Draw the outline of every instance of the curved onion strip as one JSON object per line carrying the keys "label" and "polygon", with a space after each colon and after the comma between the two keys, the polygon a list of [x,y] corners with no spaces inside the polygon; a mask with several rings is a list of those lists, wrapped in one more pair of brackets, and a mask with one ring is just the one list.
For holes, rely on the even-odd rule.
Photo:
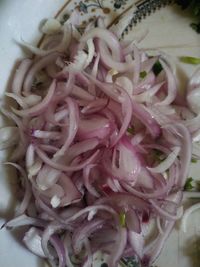
{"label": "curved onion strip", "polygon": [[92,234],[96,231],[102,228],[102,227],[106,222],[105,220],[101,219],[95,219],[91,221],[86,223],[85,225],[81,225],[80,227],[76,229],[76,231],[72,237],[72,245],[75,252],[75,254],[77,254],[81,252],[82,247],[85,240],[85,239],[89,238],[91,234]]}
{"label": "curved onion strip", "polygon": [[22,110],[17,110],[14,108],[12,108],[13,112],[20,116],[26,117],[31,116],[35,116],[40,114],[44,111],[52,100],[53,98],[56,87],[56,80],[53,80],[53,81],[50,87],[47,94],[40,103],[28,109]]}
{"label": "curved onion strip", "polygon": [[26,76],[26,79],[24,80],[23,93],[26,96],[30,95],[31,89],[35,75],[35,74],[41,70],[46,66],[51,63],[56,61],[56,59],[60,56],[62,56],[62,54],[55,52],[56,53],[51,53],[44,57],[43,57],[34,63],[33,64]]}
{"label": "curved onion strip", "polygon": [[180,147],[174,147],[172,150],[172,151],[165,160],[161,162],[158,166],[150,168],[147,169],[151,171],[151,172],[158,173],[162,173],[166,171],[166,170],[170,168],[170,167],[174,162],[177,157],[178,156],[181,149]]}
{"label": "curved onion strip", "polygon": [[21,95],[22,88],[24,79],[26,74],[30,67],[32,63],[32,60],[28,59],[24,59],[20,64],[16,71],[13,81],[12,86],[12,92],[17,95]]}
{"label": "curved onion strip", "polygon": [[113,246],[111,254],[109,256],[108,262],[108,266],[115,267],[117,262],[118,262],[122,255],[124,250],[127,243],[127,232],[126,228],[121,227],[118,231],[117,241],[116,242]]}
{"label": "curved onion strip", "polygon": [[44,227],[46,223],[45,221],[38,218],[36,218],[30,217],[24,214],[23,214],[19,216],[18,216],[11,220],[7,222],[4,226],[8,228],[12,228],[10,229],[21,226],[32,225],[40,227]]}
{"label": "curved onion strip", "polygon": [[31,188],[29,183],[28,178],[25,171],[22,167],[17,164],[10,162],[6,162],[3,164],[12,166],[18,170],[21,174],[23,176],[24,182],[25,191],[23,199],[20,204],[16,212],[16,216],[18,216],[24,213],[27,209],[32,196],[31,192]]}
{"label": "curved onion strip", "polygon": [[160,59],[160,61],[166,73],[167,79],[168,94],[166,98],[162,101],[156,104],[157,105],[168,105],[170,104],[175,100],[177,92],[176,87],[176,81],[173,74],[172,73],[169,67],[164,61]]}
{"label": "curved onion strip", "polygon": [[54,158],[56,158],[60,156],[64,155],[68,148],[70,146],[74,139],[78,129],[78,122],[79,118],[78,107],[75,101],[68,97],[66,100],[67,104],[68,104],[69,116],[69,123],[68,134],[66,139],[63,145],[60,150],[57,151],[55,155],[54,153]]}
{"label": "curved onion strip", "polygon": [[93,162],[93,161],[97,156],[99,153],[99,151],[98,150],[91,155],[93,156],[91,156],[87,159],[81,163],[77,165],[73,166],[69,166],[61,164],[51,159],[43,152],[37,147],[35,149],[38,155],[45,163],[53,168],[57,169],[58,170],[67,172],[71,171],[75,171],[83,169],[84,167]]}
{"label": "curved onion strip", "polygon": [[33,54],[40,56],[45,56],[49,54],[49,53],[60,52],[62,53],[66,51],[70,43],[71,39],[71,31],[72,31],[71,27],[69,28],[70,25],[66,24],[64,24],[63,31],[63,36],[61,42],[56,46],[50,49],[46,50],[41,48],[37,48],[37,47],[32,45],[28,43],[23,40],[20,41],[19,44],[30,50]]}

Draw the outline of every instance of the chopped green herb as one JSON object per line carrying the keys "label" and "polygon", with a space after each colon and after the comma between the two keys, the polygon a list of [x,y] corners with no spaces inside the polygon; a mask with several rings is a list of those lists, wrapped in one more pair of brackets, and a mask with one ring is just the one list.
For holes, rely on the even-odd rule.
{"label": "chopped green herb", "polygon": [[134,129],[131,127],[130,126],[127,130],[127,132],[133,135],[134,133]]}
{"label": "chopped green herb", "polygon": [[183,56],[179,58],[181,62],[189,64],[197,65],[200,64],[200,58],[193,57],[187,56]]}
{"label": "chopped green herb", "polygon": [[69,18],[69,14],[64,14],[60,22],[63,26],[64,24]]}
{"label": "chopped green herb", "polygon": [[154,64],[152,69],[155,75],[157,76],[163,69],[163,68],[160,62],[158,61],[157,60],[155,64]]}
{"label": "chopped green herb", "polygon": [[140,78],[143,79],[147,76],[147,72],[146,71],[142,71],[141,73],[140,71]]}
{"label": "chopped green herb", "polygon": [[190,25],[193,30],[194,30],[198,33],[200,33],[200,23],[191,23]]}
{"label": "chopped green herb", "polygon": [[185,191],[192,191],[190,190],[196,191],[200,191],[200,180],[195,180],[191,177],[189,177],[186,182],[184,188]]}
{"label": "chopped green herb", "polygon": [[194,187],[192,184],[194,180],[192,177],[188,177],[190,178],[187,178],[187,180],[185,184],[184,189],[185,191],[189,191],[193,189]]}
{"label": "chopped green herb", "polygon": [[196,22],[189,25],[198,33],[200,33],[200,1],[198,0],[175,0],[176,4],[180,5],[182,9],[186,9],[189,10],[192,16],[192,17]]}
{"label": "chopped green herb", "polygon": [[191,161],[193,163],[197,163],[199,161],[195,158],[192,158]]}
{"label": "chopped green herb", "polygon": [[39,81],[38,81],[35,79],[32,84],[32,88],[35,89],[36,89],[43,85],[43,82]]}
{"label": "chopped green herb", "polygon": [[122,258],[120,262],[120,266],[125,267],[140,267],[140,265],[138,261],[135,257],[125,257],[127,258]]}
{"label": "chopped green herb", "polygon": [[121,226],[124,227],[125,227],[126,223],[126,214],[124,213],[120,213],[119,217],[120,223]]}
{"label": "chopped green herb", "polygon": [[153,156],[156,161],[160,162],[164,161],[166,157],[160,150],[154,149],[153,152]]}

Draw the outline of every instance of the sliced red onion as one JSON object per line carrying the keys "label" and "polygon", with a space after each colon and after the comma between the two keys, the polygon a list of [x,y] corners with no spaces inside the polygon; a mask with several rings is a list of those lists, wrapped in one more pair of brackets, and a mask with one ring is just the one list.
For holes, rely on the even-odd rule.
{"label": "sliced red onion", "polygon": [[80,120],[77,136],[79,140],[95,138],[101,139],[105,139],[110,133],[110,124],[108,120],[106,118],[98,116],[97,118],[97,116],[93,118],[90,118],[90,120]]}
{"label": "sliced red onion", "polygon": [[[70,21],[78,25],[79,18],[76,10],[64,26],[63,40],[61,35],[52,35],[42,44],[42,50],[33,49],[46,56],[38,56],[32,61],[28,59],[21,63],[13,81],[12,92],[7,94],[20,105],[15,109],[11,107],[12,112],[1,108],[3,114],[12,120],[16,126],[11,126],[1,129],[0,148],[4,149],[12,146],[16,146],[12,156],[16,163],[9,163],[18,169],[24,179],[23,198],[17,214],[22,214],[5,224],[8,228],[26,225],[38,227],[29,229],[25,237],[25,242],[31,251],[48,259],[52,266],[78,266],[91,267],[97,250],[107,254],[109,267],[116,267],[123,256],[136,256],[143,266],[150,266],[160,253],[166,240],[172,229],[176,220],[182,216],[182,191],[187,177],[192,154],[192,141],[199,140],[200,118],[197,111],[198,105],[199,70],[195,73],[188,85],[187,100],[190,107],[194,103],[195,110],[186,106],[186,94],[180,98],[174,74],[171,66],[165,58],[149,57],[147,53],[137,48],[133,42],[118,41],[117,37],[106,28],[102,19],[98,19],[98,27],[94,27],[94,23],[90,23],[81,37],[74,25],[70,25]],[[147,232],[144,228],[148,227],[153,219],[158,230],[154,240],[146,242]],[[154,65],[159,58],[164,70],[158,75],[154,75]],[[34,82],[42,79],[42,85],[34,86]],[[48,53],[53,49],[63,52]],[[198,159],[200,153],[194,151]],[[31,217],[24,214],[25,210]]]}
{"label": "sliced red onion", "polygon": [[8,126],[0,129],[0,150],[3,150],[13,146],[17,144],[19,139],[19,137],[18,128],[13,126]]}
{"label": "sliced red onion", "polygon": [[84,184],[88,191],[89,192],[96,197],[100,197],[100,195],[97,191],[92,185],[90,181],[90,174],[93,167],[96,167],[94,166],[96,165],[92,164],[87,166],[86,167],[83,171],[83,174]]}
{"label": "sliced red onion", "polygon": [[164,234],[159,234],[156,240],[154,240],[154,242],[152,246],[145,250],[144,248],[144,253],[145,253],[142,260],[142,264],[145,266],[150,266],[156,259],[160,253],[164,245],[164,244],[170,233],[171,232],[174,225],[174,222],[168,222],[166,227],[164,230]]}
{"label": "sliced red onion", "polygon": [[38,186],[41,190],[45,190],[49,188],[57,182],[61,174],[61,171],[54,169],[46,165],[44,165],[40,170],[37,176],[36,181],[36,182]]}
{"label": "sliced red onion", "polygon": [[191,160],[192,152],[191,138],[190,134],[188,130],[184,125],[180,124],[175,124],[174,126],[170,125],[166,126],[166,129],[168,129],[172,131],[172,133],[178,135],[180,139],[181,145],[180,157],[181,167],[179,175],[179,179],[178,184],[179,185],[183,187],[185,183],[187,176],[188,178],[188,173]]}
{"label": "sliced red onion", "polygon": [[61,240],[55,235],[54,234],[59,228],[63,229],[64,227],[61,225],[54,224],[50,224],[45,230],[43,233],[41,242],[42,248],[46,257],[47,257],[52,264],[54,264],[55,257],[54,259],[54,257],[50,252],[48,248],[48,243],[50,242],[53,246],[59,259],[59,267],[64,267],[65,265],[66,260],[65,257],[65,251],[64,246]]}
{"label": "sliced red onion", "polygon": [[25,81],[24,79],[23,93],[26,97],[27,96],[30,94],[33,81],[36,73],[38,72],[46,66],[51,63],[56,61],[57,58],[63,54],[56,52],[55,53],[51,53],[44,57],[43,57],[34,63],[27,74]]}
{"label": "sliced red onion", "polygon": [[30,67],[32,63],[32,60],[28,59],[24,59],[20,64],[16,71],[13,81],[12,86],[12,92],[17,95],[21,95],[22,88],[24,79],[26,74]]}
{"label": "sliced red onion", "polygon": [[69,267],[74,267],[74,266],[71,261],[70,257],[70,253],[72,253],[71,243],[72,243],[70,235],[71,234],[67,232],[65,235],[63,242],[65,250],[66,265]]}
{"label": "sliced red onion", "polygon": [[45,110],[48,106],[52,100],[53,98],[56,87],[56,81],[54,80],[49,88],[48,92],[44,99],[38,104],[28,109],[22,110],[17,110],[13,108],[12,107],[13,112],[20,116],[26,117],[31,116],[35,116],[40,114],[45,111]]}
{"label": "sliced red onion", "polygon": [[86,222],[85,225],[81,225],[76,231],[72,237],[72,244],[75,254],[79,254],[80,253],[84,243],[84,240],[90,237],[91,234],[96,231],[102,228],[106,221],[102,219],[95,219],[89,222]]}
{"label": "sliced red onion", "polygon": [[24,109],[29,108],[27,107],[32,106],[39,103],[41,100],[41,96],[35,95],[32,94],[26,97],[19,96],[12,93],[5,93],[5,95],[12,98]]}
{"label": "sliced red onion", "polygon": [[84,167],[93,162],[94,158],[95,159],[99,152],[98,150],[87,159],[83,162],[77,165],[73,166],[69,166],[58,163],[55,161],[54,161],[51,159],[37,147],[36,150],[36,151],[38,155],[45,163],[51,167],[61,171],[65,171],[66,172],[71,171],[75,171],[83,169]]}
{"label": "sliced red onion", "polygon": [[60,150],[57,151],[55,155],[54,153],[54,158],[56,158],[60,156],[63,156],[73,141],[77,132],[78,128],[79,115],[78,108],[78,107],[75,101],[68,97],[66,100],[67,104],[68,104],[69,116],[69,123],[68,134],[66,139],[63,145]]}
{"label": "sliced red onion", "polygon": [[133,102],[133,107],[132,105],[133,111],[134,116],[138,118],[147,128],[148,130],[154,138],[158,137],[159,136],[161,131],[160,127],[157,122],[143,106],[135,102]]}
{"label": "sliced red onion", "polygon": [[143,257],[144,240],[144,237],[142,235],[132,231],[128,231],[128,240],[133,250],[140,259]]}
{"label": "sliced red onion", "polygon": [[57,235],[53,235],[50,239],[50,241],[54,248],[58,257],[58,261],[59,261],[58,267],[65,267],[66,260],[65,255],[65,249],[62,241]]}
{"label": "sliced red onion", "polygon": [[63,174],[60,178],[59,180],[59,184],[60,184],[64,191],[64,196],[62,197],[60,206],[67,206],[73,203],[75,203],[81,199],[81,194],[78,190],[74,184],[71,180],[70,178]]}
{"label": "sliced red onion", "polygon": [[45,221],[42,220],[37,218],[28,217],[27,215],[23,214],[9,221],[4,225],[9,228],[14,228],[23,226],[28,225],[32,225],[40,227],[43,227],[45,225]]}
{"label": "sliced red onion", "polygon": [[28,178],[25,171],[22,167],[15,163],[10,162],[6,162],[3,164],[12,166],[18,170],[22,176],[23,177],[24,189],[25,190],[24,195],[19,207],[17,209],[15,215],[18,216],[24,213],[27,209],[30,202],[32,196],[31,187],[29,183]]}
{"label": "sliced red onion", "polygon": [[112,55],[115,60],[120,61],[121,57],[121,48],[119,43],[116,37],[110,32],[106,29],[98,28],[99,29],[95,28],[90,31],[82,36],[80,40],[80,42],[85,42],[89,39],[95,38],[99,38],[102,40],[104,40],[111,50],[112,51]]}
{"label": "sliced red onion", "polygon": [[179,154],[179,153],[181,149],[180,147],[174,147],[172,150],[172,151],[165,160],[161,162],[158,166],[150,168],[148,168],[151,172],[156,173],[162,173],[169,169],[171,165],[172,165]]}
{"label": "sliced red onion", "polygon": [[113,59],[112,55],[110,53],[108,48],[104,42],[100,40],[99,39],[97,43],[98,45],[99,52],[101,60],[101,61],[106,68],[109,68],[120,72],[124,72],[128,71],[130,72],[134,67],[135,63],[132,59],[130,62],[121,62]]}
{"label": "sliced red onion", "polygon": [[174,221],[181,218],[182,214],[178,213],[180,214],[177,213],[176,215],[171,214],[162,208],[158,205],[157,204],[154,200],[149,200],[149,201],[155,210],[159,215],[159,216],[163,217],[163,218],[168,220],[171,221],[171,220]]}
{"label": "sliced red onion", "polygon": [[164,70],[165,70],[167,78],[168,95],[167,96],[163,101],[157,103],[157,105],[168,105],[170,104],[175,100],[177,92],[176,86],[176,82],[175,78],[168,65],[162,60],[160,60],[161,63]]}
{"label": "sliced red onion", "polygon": [[77,142],[68,149],[68,155],[66,155],[64,161],[66,164],[71,163],[72,160],[78,156],[82,154],[92,150],[96,148],[98,146],[99,142],[97,138],[90,138],[92,139],[87,139],[83,141]]}
{"label": "sliced red onion", "polygon": [[120,227],[118,231],[117,241],[116,242],[113,246],[112,251],[107,262],[109,267],[115,267],[117,263],[121,257],[126,246],[127,242],[127,232],[126,228]]}
{"label": "sliced red onion", "polygon": [[36,255],[43,258],[47,258],[46,257],[43,251],[41,244],[41,233],[37,228],[33,227],[31,227],[25,234],[23,241],[28,249]]}
{"label": "sliced red onion", "polygon": [[133,209],[132,208],[128,210],[125,215],[126,220],[126,224],[129,231],[139,234],[141,233],[141,226],[140,219],[137,212]]}

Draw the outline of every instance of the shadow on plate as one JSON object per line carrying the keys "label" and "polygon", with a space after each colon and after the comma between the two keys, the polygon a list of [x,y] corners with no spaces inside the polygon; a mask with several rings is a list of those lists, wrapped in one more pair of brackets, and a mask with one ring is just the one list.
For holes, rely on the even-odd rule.
{"label": "shadow on plate", "polygon": [[195,267],[199,266],[200,262],[200,237],[196,237],[191,239],[187,241],[187,243],[183,249],[185,255],[189,258],[191,263],[190,265],[191,267]]}

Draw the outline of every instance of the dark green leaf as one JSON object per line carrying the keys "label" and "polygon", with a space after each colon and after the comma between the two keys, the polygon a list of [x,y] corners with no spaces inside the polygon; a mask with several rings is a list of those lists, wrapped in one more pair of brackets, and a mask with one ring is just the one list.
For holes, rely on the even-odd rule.
{"label": "dark green leaf", "polygon": [[127,258],[122,258],[120,262],[122,264],[119,264],[123,267],[140,267],[140,265],[138,261],[135,257],[125,257]]}
{"label": "dark green leaf", "polygon": [[176,0],[175,2],[183,9],[187,9],[191,14],[192,15],[194,20],[198,22],[195,23],[195,22],[191,24],[191,27],[198,33],[200,33],[200,1],[198,0]]}
{"label": "dark green leaf", "polygon": [[163,68],[160,62],[158,60],[153,66],[152,71],[153,69],[154,74],[157,76],[163,69]]}
{"label": "dark green leaf", "polygon": [[191,23],[190,26],[198,33],[200,33],[200,23]]}
{"label": "dark green leaf", "polygon": [[131,134],[132,136],[134,133],[134,129],[131,127],[130,126],[127,130],[127,132]]}
{"label": "dark green leaf", "polygon": [[191,177],[187,178],[187,180],[185,184],[184,189],[186,191],[191,191],[194,187],[192,184],[192,182],[195,180]]}

